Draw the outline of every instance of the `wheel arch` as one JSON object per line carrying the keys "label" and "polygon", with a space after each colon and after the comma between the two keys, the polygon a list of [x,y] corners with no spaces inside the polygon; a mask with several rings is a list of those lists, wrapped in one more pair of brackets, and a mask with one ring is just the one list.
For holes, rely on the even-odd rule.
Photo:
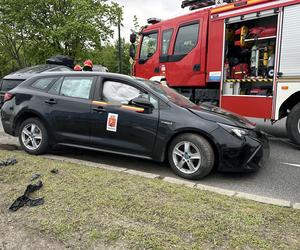
{"label": "wheel arch", "polygon": [[300,103],[300,90],[289,97],[288,99],[284,101],[280,107],[279,112],[279,119],[281,119],[287,116],[288,116],[289,112],[293,107],[299,103]]}
{"label": "wheel arch", "polygon": [[19,114],[15,119],[13,124],[14,124],[13,128],[13,132],[15,136],[18,136],[19,129],[23,121],[24,121],[30,118],[37,118],[43,122],[43,123],[48,131],[49,131],[49,127],[47,122],[40,113],[37,112],[33,110],[25,110]]}
{"label": "wheel arch", "polygon": [[186,129],[178,131],[169,138],[166,144],[163,157],[163,160],[166,161],[167,159],[169,148],[173,140],[180,135],[189,133],[198,135],[203,137],[208,141],[212,148],[214,152],[215,159],[216,159],[214,163],[214,168],[216,168],[218,167],[221,160],[221,151],[217,143],[207,132],[199,130],[193,129]]}

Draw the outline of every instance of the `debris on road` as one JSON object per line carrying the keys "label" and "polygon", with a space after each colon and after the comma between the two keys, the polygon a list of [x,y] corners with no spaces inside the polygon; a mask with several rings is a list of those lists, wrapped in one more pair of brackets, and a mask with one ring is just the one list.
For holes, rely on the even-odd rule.
{"label": "debris on road", "polygon": [[23,195],[16,199],[13,204],[9,207],[9,210],[14,212],[18,210],[20,208],[26,205],[31,207],[40,205],[44,204],[44,198],[40,198],[34,199],[30,198],[30,194],[40,189],[43,185],[42,181],[40,181],[36,184],[32,184],[28,185]]}
{"label": "debris on road", "polygon": [[38,173],[34,174],[31,176],[31,181],[33,181],[41,177],[42,175]]}
{"label": "debris on road", "polygon": [[58,172],[58,169],[53,169],[49,171],[54,174],[58,174],[59,170]]}
{"label": "debris on road", "polygon": [[13,165],[17,164],[17,160],[14,158],[10,158],[12,159],[1,160],[0,163],[0,167],[5,167],[6,166]]}

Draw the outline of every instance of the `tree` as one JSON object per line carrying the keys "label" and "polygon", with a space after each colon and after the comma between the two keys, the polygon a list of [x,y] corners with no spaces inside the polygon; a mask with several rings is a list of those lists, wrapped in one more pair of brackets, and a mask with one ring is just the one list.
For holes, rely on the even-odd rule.
{"label": "tree", "polygon": [[[110,72],[118,72],[118,41],[114,41],[116,42],[113,44],[108,43],[101,47],[100,49],[91,51],[91,56],[89,57],[93,60],[94,64],[100,64],[108,68]],[[123,50],[122,59],[122,72],[120,72],[124,74],[128,74],[130,73],[129,52],[129,48],[130,44],[129,43],[125,43],[124,39],[121,40],[122,52]]]}
{"label": "tree", "polygon": [[108,41],[113,35],[113,27],[117,25],[117,17],[122,11],[119,5],[115,3],[108,4],[106,0],[45,0],[41,1],[35,0],[0,0],[0,53],[5,54],[13,60],[19,68],[33,64],[44,63],[45,59],[56,54],[62,54],[71,56],[75,58],[86,58],[89,53],[93,50],[100,49],[102,44]]}

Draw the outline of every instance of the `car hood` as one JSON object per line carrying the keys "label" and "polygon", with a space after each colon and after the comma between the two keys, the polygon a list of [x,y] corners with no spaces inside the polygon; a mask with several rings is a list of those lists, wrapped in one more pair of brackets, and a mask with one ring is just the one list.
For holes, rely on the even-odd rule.
{"label": "car hood", "polygon": [[237,127],[249,129],[253,129],[255,128],[255,124],[250,122],[250,121],[243,117],[239,115],[212,105],[202,104],[199,105],[191,107],[186,107],[189,111],[202,118],[212,121]]}

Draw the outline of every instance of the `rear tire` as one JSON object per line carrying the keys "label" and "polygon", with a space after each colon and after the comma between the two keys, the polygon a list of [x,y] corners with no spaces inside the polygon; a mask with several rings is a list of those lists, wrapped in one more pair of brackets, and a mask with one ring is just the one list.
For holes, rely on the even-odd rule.
{"label": "rear tire", "polygon": [[49,143],[47,130],[43,124],[39,119],[35,118],[29,118],[22,123],[19,129],[19,134],[18,132],[19,140],[20,144],[23,150],[30,154],[35,155],[39,155],[44,153],[47,151]]}
{"label": "rear tire", "polygon": [[291,111],[288,116],[286,125],[289,138],[295,143],[299,145],[300,145],[300,103],[296,104]]}
{"label": "rear tire", "polygon": [[169,162],[172,168],[176,174],[184,178],[189,179],[200,179],[208,175],[212,171],[214,164],[215,158],[213,149],[209,142],[203,137],[196,134],[188,133],[177,136],[171,143],[169,148],[168,155]]}

